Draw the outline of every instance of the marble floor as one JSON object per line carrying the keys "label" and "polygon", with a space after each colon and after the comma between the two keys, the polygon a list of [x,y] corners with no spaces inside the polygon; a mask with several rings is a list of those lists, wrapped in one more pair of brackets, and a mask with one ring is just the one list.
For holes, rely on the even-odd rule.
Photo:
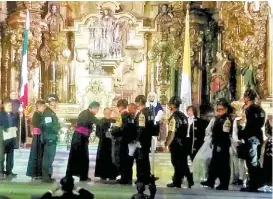
{"label": "marble floor", "polygon": [[[154,174],[161,178],[156,182],[158,189],[156,199],[177,199],[175,198],[192,199],[196,198],[203,199],[217,199],[221,198],[226,199],[232,198],[241,199],[246,198],[250,199],[259,198],[271,198],[271,194],[259,193],[243,193],[238,191],[240,187],[230,187],[230,191],[217,191],[204,188],[197,184],[190,190],[185,188],[179,189],[174,189],[166,188],[166,184],[170,181],[173,170],[170,161],[170,155],[167,153],[155,153],[155,167]],[[58,185],[56,184],[51,185],[47,184],[43,184],[38,181],[32,182],[30,178],[25,176],[29,153],[29,149],[21,149],[15,151],[15,165],[14,172],[18,174],[18,176],[10,181],[0,181],[0,194],[7,195],[11,198],[20,199],[30,198],[31,195],[39,195],[50,189],[52,189]],[[121,199],[130,198],[131,195],[136,192],[134,186],[123,186],[110,183],[106,184],[93,177],[94,173],[96,154],[97,147],[92,145],[89,149],[90,159],[90,167],[89,174],[92,179],[92,183],[80,183],[76,178],[76,185],[87,189],[93,192],[98,199]],[[65,174],[68,156],[68,152],[65,146],[58,146],[56,157],[54,163],[54,172],[53,176],[58,182]]]}

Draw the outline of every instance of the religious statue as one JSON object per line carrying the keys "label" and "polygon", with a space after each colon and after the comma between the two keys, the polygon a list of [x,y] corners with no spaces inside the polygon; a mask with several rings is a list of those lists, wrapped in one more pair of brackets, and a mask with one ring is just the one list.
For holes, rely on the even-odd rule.
{"label": "religious statue", "polygon": [[89,49],[91,53],[102,53],[110,57],[121,57],[122,41],[123,38],[121,32],[121,28],[118,20],[113,16],[112,15],[109,9],[105,9],[104,11],[103,9],[102,17],[99,19],[93,20],[93,21],[90,26],[89,30],[90,34],[89,45]]}
{"label": "religious statue", "polygon": [[173,21],[173,16],[170,12],[170,9],[168,5],[167,4],[163,4],[160,9],[160,12],[156,18],[158,28],[162,35],[162,40],[167,40],[170,32],[170,26],[173,24],[172,19]]}
{"label": "religious statue", "polygon": [[[255,73],[254,69],[252,65],[248,66],[245,66],[241,68],[241,74],[244,78],[243,77],[244,86],[244,90],[251,89],[255,90],[256,92],[256,84]],[[241,92],[244,93],[244,91]]]}
{"label": "religious statue", "polygon": [[210,72],[211,72],[210,88],[211,94],[211,102],[213,105],[215,101],[219,98],[223,98],[230,99],[229,83],[230,75],[231,62],[228,60],[225,54],[221,52],[217,52],[216,57],[217,55],[217,62],[213,67]]}
{"label": "religious statue", "polygon": [[60,31],[60,24],[63,20],[60,14],[59,13],[56,5],[52,4],[50,8],[50,13],[51,13],[50,15],[47,19],[47,23],[49,27],[49,31],[51,36],[54,38],[56,34]]}
{"label": "religious statue", "polygon": [[149,196],[146,194],[144,194],[145,190],[145,184],[142,182],[137,182],[136,185],[137,190],[137,194],[135,194],[130,198],[133,199],[154,199],[155,197],[156,191],[157,191],[155,183],[155,178],[153,175],[151,178],[151,181],[149,185],[150,196]]}

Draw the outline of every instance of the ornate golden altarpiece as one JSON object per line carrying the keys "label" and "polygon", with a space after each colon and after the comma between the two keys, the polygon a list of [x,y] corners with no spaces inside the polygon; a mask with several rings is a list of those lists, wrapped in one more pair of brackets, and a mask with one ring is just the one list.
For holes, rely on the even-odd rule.
{"label": "ornate golden altarpiece", "polygon": [[[61,102],[57,111],[59,116],[65,120],[74,120],[80,111],[86,108],[89,102],[93,100],[101,101],[102,107],[115,105],[118,99],[125,98],[131,103],[138,94],[146,94],[150,91],[155,91],[160,97],[161,102],[165,104],[171,95],[178,94],[180,89],[179,85],[182,67],[183,54],[184,22],[187,6],[190,5],[190,24],[193,103],[198,105],[212,102],[212,97],[223,96],[228,92],[227,96],[233,99],[239,99],[244,89],[244,77],[241,73],[241,68],[246,68],[256,82],[255,87],[265,107],[272,113],[271,105],[267,99],[271,99],[272,89],[272,33],[272,13],[267,2],[231,2],[121,2],[114,1],[92,2],[77,2],[18,2],[6,3],[7,13],[6,19],[1,22],[1,88],[1,98],[7,97],[11,90],[17,90],[19,70],[21,63],[21,56],[26,7],[30,12],[30,22],[28,62],[29,71],[30,103],[34,103],[38,98],[45,98],[48,94],[56,93]],[[225,58],[233,70],[232,77],[218,68]],[[218,77],[224,83],[213,96],[212,87],[214,77]],[[226,79],[232,80],[225,83]]]}

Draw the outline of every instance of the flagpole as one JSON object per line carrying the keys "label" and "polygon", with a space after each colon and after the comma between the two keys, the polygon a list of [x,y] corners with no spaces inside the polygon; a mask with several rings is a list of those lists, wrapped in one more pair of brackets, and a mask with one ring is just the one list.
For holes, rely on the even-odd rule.
{"label": "flagpole", "polygon": [[20,148],[21,142],[22,128],[22,124],[23,114],[22,116],[25,107],[28,105],[28,68],[27,64],[28,64],[27,58],[28,60],[27,54],[28,56],[28,33],[30,25],[29,12],[28,8],[27,10],[26,8],[26,19],[25,24],[24,35],[22,51],[22,61],[20,75],[20,85],[19,92],[21,104],[20,103],[19,114],[19,150]]}
{"label": "flagpole", "polygon": [[187,4],[187,10],[185,20],[185,36],[184,43],[183,62],[182,74],[181,85],[181,91],[180,96],[182,101],[181,108],[183,112],[186,112],[186,107],[192,104],[192,100],[191,77],[191,66],[190,39],[190,22],[189,18],[190,6],[191,5]]}
{"label": "flagpole", "polygon": [[23,112],[23,106],[24,105],[20,104],[19,111],[19,142],[18,140],[19,147],[19,151],[21,147],[21,142],[22,128],[22,122],[23,114],[22,116]]}

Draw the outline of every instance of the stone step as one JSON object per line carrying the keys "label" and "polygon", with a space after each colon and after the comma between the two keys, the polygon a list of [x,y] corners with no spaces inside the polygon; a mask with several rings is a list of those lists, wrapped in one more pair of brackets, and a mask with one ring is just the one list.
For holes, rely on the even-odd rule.
{"label": "stone step", "polygon": [[[21,149],[19,150],[15,150],[15,158],[14,156],[15,162],[14,168],[13,172],[18,174],[18,176],[16,180],[18,182],[27,182],[31,179],[29,177],[25,176],[26,173],[30,149]],[[53,165],[54,169],[53,170],[53,174],[54,178],[59,179],[65,175],[68,160],[69,152],[66,148],[65,146],[57,146],[57,151]],[[172,168],[171,162],[170,159],[170,154],[166,153],[155,153],[155,165],[160,167]],[[89,147],[89,156],[90,160],[89,167],[89,173],[91,177],[94,175],[96,158],[97,148],[96,146],[92,146],[94,147]]]}

